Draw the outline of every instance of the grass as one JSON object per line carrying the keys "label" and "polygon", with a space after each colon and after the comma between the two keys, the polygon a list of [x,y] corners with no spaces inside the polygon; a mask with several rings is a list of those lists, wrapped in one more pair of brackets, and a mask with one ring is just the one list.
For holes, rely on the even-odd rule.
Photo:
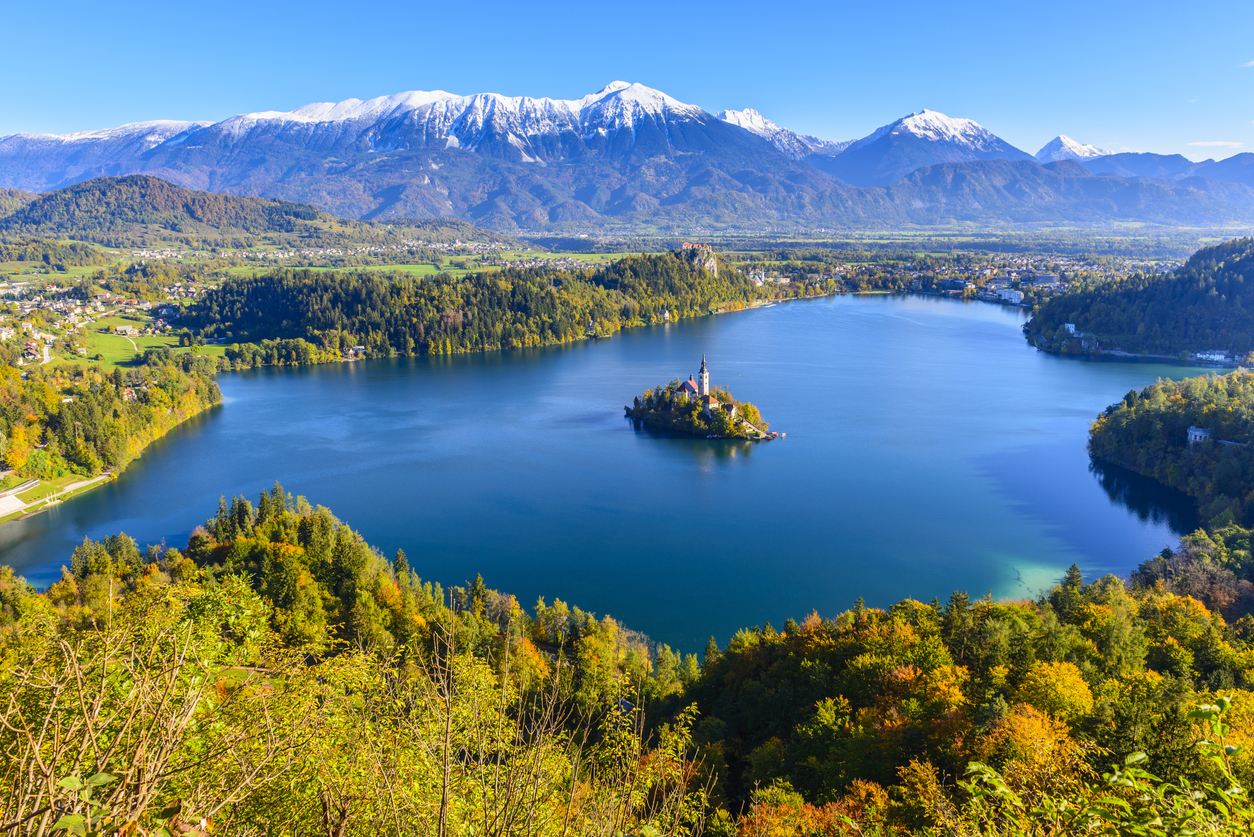
{"label": "grass", "polygon": [[[179,347],[177,334],[148,335],[129,338],[113,333],[113,329],[121,324],[142,327],[148,324],[143,318],[129,316],[111,316],[95,321],[78,334],[85,345],[86,355],[71,354],[59,352],[54,356],[59,360],[85,366],[101,364],[106,370],[134,365],[138,355],[149,349],[158,348],[169,348],[178,353],[190,352],[192,347]],[[226,349],[226,345],[209,345],[196,348],[198,353],[213,356],[222,356]],[[102,333],[100,329],[108,329],[108,333]]]}
{"label": "grass", "polygon": [[90,479],[90,477],[86,477],[76,474],[67,474],[67,475],[46,481],[41,481],[40,485],[18,495],[18,498],[29,505],[33,503],[44,499],[50,495],[58,492],[70,485]]}

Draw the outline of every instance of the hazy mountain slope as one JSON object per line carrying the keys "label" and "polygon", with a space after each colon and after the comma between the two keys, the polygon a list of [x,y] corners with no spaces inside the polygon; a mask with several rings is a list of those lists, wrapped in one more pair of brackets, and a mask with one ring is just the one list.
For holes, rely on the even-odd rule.
{"label": "hazy mountain slope", "polygon": [[1224,182],[1244,184],[1254,186],[1254,153],[1244,152],[1222,160],[1198,164],[1194,173],[1203,177]]}
{"label": "hazy mountain slope", "polygon": [[[827,142],[782,128],[754,111],[723,111],[720,118],[643,85],[615,82],[593,94],[572,100],[416,91],[371,99],[306,105],[293,111],[243,114],[217,123],[148,123],[61,137],[18,135],[0,139],[0,184],[45,189],[82,181],[102,173],[144,173],[195,190],[307,204],[341,217],[377,220],[411,217],[458,219],[498,230],[591,231],[604,228],[883,226],[974,221],[999,224],[1042,221],[1098,224],[1121,220],[1191,225],[1246,223],[1254,197],[1243,162],[1204,165],[1158,155],[1110,155],[1083,161],[1088,170],[1111,171],[1125,178],[1096,178],[1082,168],[1048,169],[974,122],[926,110],[896,121],[851,144]],[[301,210],[262,206],[209,208],[213,202],[200,198],[179,210],[146,202],[143,209],[94,207],[104,214],[78,231],[104,236],[108,225],[136,225],[165,233],[221,234],[223,230],[271,229],[293,235]],[[1125,179],[1147,175],[1188,181],[1137,183]],[[27,216],[22,228],[56,227]]]}
{"label": "hazy mountain slope", "polygon": [[972,120],[950,117],[934,111],[924,110],[885,126],[852,144],[840,154],[830,158],[811,158],[810,163],[847,183],[857,186],[886,186],[920,168],[942,163],[1000,159],[1015,160],[1030,160],[1031,156],[1002,140]]}
{"label": "hazy mountain slope", "polygon": [[31,134],[17,134],[0,138],[0,186],[35,191],[53,188],[95,176],[128,173],[135,170],[137,160],[151,149],[167,141],[177,141],[184,135],[211,123],[178,121],[153,121],[126,125],[114,128],[61,135]]}
{"label": "hazy mountain slope", "polygon": [[1149,153],[1136,153],[1126,152],[1085,160],[1081,164],[1087,169],[1097,174],[1107,174],[1123,177],[1154,177],[1177,178],[1191,175],[1201,164],[1195,163],[1180,155],[1165,155]]}
{"label": "hazy mountain slope", "polygon": [[[1030,161],[976,161],[924,167],[886,188],[887,198],[915,224],[937,224],[958,221],[1082,224],[1129,220],[1178,225],[1222,225],[1254,222],[1254,190],[1234,184],[1212,184],[1228,193],[1220,198],[1195,185],[1165,181],[1096,176],[1070,160],[1043,166]],[[1237,197],[1244,205],[1233,205]]]}

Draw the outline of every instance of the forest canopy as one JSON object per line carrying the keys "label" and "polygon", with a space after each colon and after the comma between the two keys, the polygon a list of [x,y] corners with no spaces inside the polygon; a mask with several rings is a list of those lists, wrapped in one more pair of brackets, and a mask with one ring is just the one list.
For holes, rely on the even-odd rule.
{"label": "forest canopy", "polygon": [[1254,238],[1243,238],[1199,250],[1179,270],[1169,274],[1136,273],[1122,280],[1075,286],[1070,292],[1043,301],[1024,330],[1030,342],[1047,348],[1083,351],[1082,341],[1064,327],[1073,323],[1076,331],[1097,341],[1102,349],[1122,349],[1128,352],[1169,355],[1218,349],[1242,356],[1254,350]]}
{"label": "forest canopy", "polygon": [[368,356],[439,354],[546,345],[611,334],[625,327],[655,323],[751,305],[756,300],[793,292],[758,288],[744,275],[728,269],[716,273],[677,253],[628,257],[602,268],[586,271],[514,269],[456,277],[441,275],[428,279],[363,272],[319,272],[307,270],[280,270],[259,276],[228,279],[198,302],[187,322],[207,339],[224,339],[233,343],[302,339],[324,353],[343,354],[360,345]]}
{"label": "forest canopy", "polygon": [[176,425],[222,400],[216,380],[217,359],[166,350],[149,350],[138,365],[124,371],[119,368],[109,373],[98,367],[83,367],[67,364],[29,367],[24,375],[15,365],[0,366],[0,452],[6,465],[23,477],[48,480],[73,473],[91,477],[107,469],[119,469],[141,452],[143,448]]}

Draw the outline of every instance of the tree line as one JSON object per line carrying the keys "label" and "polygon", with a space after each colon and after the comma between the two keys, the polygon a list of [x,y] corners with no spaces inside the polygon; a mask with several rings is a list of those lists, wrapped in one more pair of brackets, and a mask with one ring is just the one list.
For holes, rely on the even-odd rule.
{"label": "tree line", "polygon": [[[1254,732],[1254,618],[1227,619],[1150,572],[1086,581],[1077,567],[1036,600],[1000,602],[954,593],[945,603],[905,600],[883,610],[857,602],[845,613],[741,630],[723,647],[712,638],[700,660],[649,642],[611,619],[541,599],[531,610],[477,579],[449,589],[420,577],[423,555],[385,557],[342,521],[276,485],[257,500],[225,499],[182,549],[140,546],[123,534],[81,543],[53,587],[39,594],[8,570],[0,570],[0,748],[0,823],[20,833],[324,834],[675,835],[1015,835],[1240,833],[1254,825],[1248,798],[1254,763],[1243,745]],[[1176,562],[1205,559],[1184,544]]]}
{"label": "tree line", "polygon": [[547,345],[614,333],[624,327],[664,322],[752,304],[755,300],[788,295],[793,291],[758,288],[744,275],[728,268],[716,273],[678,253],[632,256],[590,271],[514,269],[455,277],[443,275],[425,279],[371,272],[321,272],[288,268],[257,276],[229,278],[198,301],[186,321],[206,339],[224,339],[236,344],[232,350],[253,357],[249,342],[304,340],[326,355],[347,354],[357,345],[369,356],[443,354]]}

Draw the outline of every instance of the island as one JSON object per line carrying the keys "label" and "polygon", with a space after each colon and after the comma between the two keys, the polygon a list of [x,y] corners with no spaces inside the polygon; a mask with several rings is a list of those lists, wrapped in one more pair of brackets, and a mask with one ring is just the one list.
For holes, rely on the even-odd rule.
{"label": "island", "polygon": [[783,434],[772,432],[753,403],[736,401],[726,388],[711,387],[706,359],[703,355],[699,373],[682,382],[676,379],[664,386],[658,386],[633,399],[633,405],[624,407],[627,417],[650,428],[716,439],[737,439],[758,441],[780,438]]}

